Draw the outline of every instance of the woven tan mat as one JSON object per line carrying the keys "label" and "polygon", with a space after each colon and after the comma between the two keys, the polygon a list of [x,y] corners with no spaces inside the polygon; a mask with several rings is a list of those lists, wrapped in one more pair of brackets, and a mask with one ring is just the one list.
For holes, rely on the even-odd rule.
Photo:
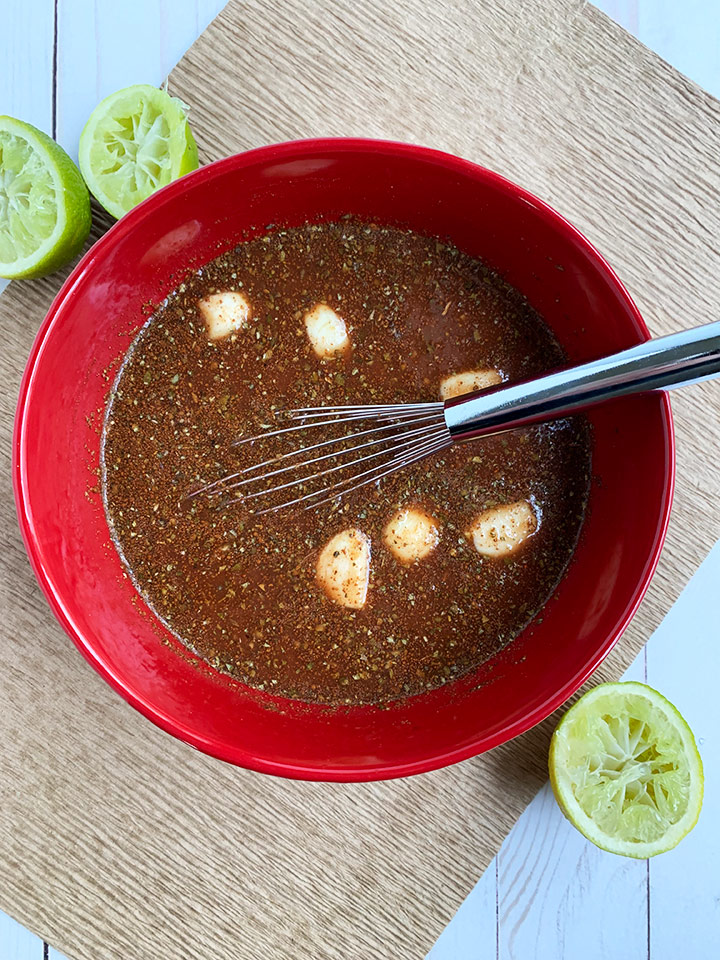
{"label": "woven tan mat", "polygon": [[[456,910],[545,776],[546,747],[553,720],[488,755],[433,774],[383,784],[335,785],[287,782],[231,768],[171,739],[130,709],[86,664],[52,618],[25,559],[12,504],[9,457],[11,423],[21,372],[35,332],[63,277],[13,284],[0,299],[0,421],[2,452],[0,507],[0,907],[76,960],[359,960],[421,958]],[[720,105],[580,0],[402,0],[232,1],[172,73],[170,89],[193,107],[191,117],[204,161],[273,141],[318,135],[363,135],[412,141],[448,150],[489,166],[528,187],[565,214],[593,240],[627,283],[654,334],[720,318]],[[711,384],[677,394],[678,486],[670,536],[650,592],[634,622],[595,679],[617,677],[638,652],[720,532],[720,391]]]}

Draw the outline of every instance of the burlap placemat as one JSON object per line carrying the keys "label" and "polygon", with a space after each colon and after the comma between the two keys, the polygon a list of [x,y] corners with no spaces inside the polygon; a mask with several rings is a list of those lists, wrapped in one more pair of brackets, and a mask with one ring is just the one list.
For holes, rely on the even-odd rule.
{"label": "burlap placemat", "polygon": [[[2,452],[0,499],[0,906],[76,960],[238,960],[421,957],[453,914],[544,777],[549,722],[501,749],[450,769],[400,782],[360,786],[286,782],[230,768],[170,739],[125,705],[92,671],[55,623],[33,579],[17,531],[10,484],[9,453],[11,422],[21,372],[34,335],[62,277],[12,285],[0,300],[0,421]],[[171,90],[187,100],[205,161],[266,142],[316,135],[365,135],[414,141],[451,151],[486,164],[537,192],[584,230],[620,271],[655,334],[720,318],[720,105],[581,0],[447,0],[364,0],[286,0],[282,3],[232,1],[172,73]],[[659,621],[720,531],[720,391],[711,384],[677,395],[678,487],[671,531],[658,574],[637,618],[596,678],[618,677]]]}

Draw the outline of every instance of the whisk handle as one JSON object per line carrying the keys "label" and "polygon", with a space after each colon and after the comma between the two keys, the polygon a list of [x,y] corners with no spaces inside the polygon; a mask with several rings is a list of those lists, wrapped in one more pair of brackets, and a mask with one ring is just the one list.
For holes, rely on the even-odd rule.
{"label": "whisk handle", "polygon": [[535,379],[500,386],[445,401],[444,412],[446,424],[453,439],[461,441],[559,417],[581,410],[605,400],[637,393],[679,387],[720,376],[720,320],[709,324],[648,341],[604,358],[551,373]]}

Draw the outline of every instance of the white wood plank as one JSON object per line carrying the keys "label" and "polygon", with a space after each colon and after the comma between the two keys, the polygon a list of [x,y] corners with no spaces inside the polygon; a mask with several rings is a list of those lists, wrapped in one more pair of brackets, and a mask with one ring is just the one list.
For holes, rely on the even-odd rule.
{"label": "white wood plank", "polygon": [[69,960],[65,956],[61,954],[52,947],[49,947],[47,960]]}
{"label": "white wood plank", "polygon": [[26,120],[48,133],[52,134],[52,94],[54,27],[54,0],[12,0],[11,4],[3,1],[0,19],[0,112]]}
{"label": "white wood plank", "polygon": [[718,543],[652,638],[647,649],[648,681],[670,699],[684,715],[695,733],[704,763],[705,783],[704,807],[697,825],[675,850],[650,860],[650,939],[652,960],[675,960],[679,957],[710,960],[720,954],[720,738],[720,698],[718,687],[720,672],[720,547]]}
{"label": "white wood plank", "polygon": [[720,97],[720,6],[716,0],[685,0],[681,4],[674,0],[594,0],[596,6],[678,69],[715,96]]}
{"label": "white wood plank", "polygon": [[638,10],[637,35],[639,39],[678,69],[715,96],[720,96],[720,6],[716,0],[685,0],[681,3],[676,0],[637,0]]}
{"label": "white wood plank", "polygon": [[601,9],[617,23],[633,34],[637,36],[638,30],[638,0],[595,0],[595,5]]}
{"label": "white wood plank", "polygon": [[[525,960],[530,956],[555,960],[623,960],[647,956],[647,871],[645,861],[629,860],[602,852],[583,838],[561,814],[548,783],[537,795],[506,839],[498,856],[499,959],[504,960]],[[626,673],[626,678],[643,680],[646,672],[642,653]]]}
{"label": "white wood plank", "polygon": [[498,947],[497,934],[497,858],[495,858],[463,903],[452,921],[439,938],[428,956],[428,960],[496,960]]}
{"label": "white wood plank", "polygon": [[227,0],[135,0],[123,3],[89,0],[59,0],[58,41],[58,140],[76,160],[79,136],[90,113],[99,100],[118,89],[136,83],[160,84],[197,36],[222,8]]}
{"label": "white wood plank", "polygon": [[[0,960],[43,960],[43,942],[38,937],[31,933],[14,920],[0,911]],[[62,958],[56,958],[56,960],[62,960]]]}
{"label": "white wood plank", "polygon": [[[0,16],[0,113],[22,119],[33,124],[49,134],[53,133],[53,60],[54,38],[54,0],[13,0],[3,4]],[[0,279],[0,294],[7,285],[7,281]]]}

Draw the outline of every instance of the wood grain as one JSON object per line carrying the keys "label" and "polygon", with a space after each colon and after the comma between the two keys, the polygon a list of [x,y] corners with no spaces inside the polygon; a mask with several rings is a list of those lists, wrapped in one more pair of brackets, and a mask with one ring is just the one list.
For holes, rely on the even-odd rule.
{"label": "wood grain", "polygon": [[[76,960],[106,958],[279,958],[416,957],[428,949],[543,779],[549,723],[484,757],[423,777],[394,783],[356,786],[287,783],[224,767],[161,734],[119,701],[82,660],[54,623],[26,565],[12,513],[7,460],[10,425],[21,369],[36,327],[59,285],[58,279],[13,285],[0,302],[0,322],[9,335],[0,358],[0,439],[4,458],[0,494],[0,606],[7,612],[2,628],[5,665],[0,733],[5,744],[0,767],[0,905]],[[193,121],[205,160],[272,140],[320,134],[385,136],[436,145],[487,164],[532,188],[585,230],[624,277],[655,333],[716,318],[720,304],[720,216],[713,203],[720,183],[720,108],[712,100],[580,0],[421,3],[389,8],[378,0],[356,6],[351,0],[291,0],[281,5],[233,1],[173,72],[170,89],[194,105]],[[632,658],[720,531],[719,478],[706,456],[720,441],[718,394],[699,386],[678,397],[679,481],[674,522],[661,566],[643,610],[597,676],[616,677]]]}

